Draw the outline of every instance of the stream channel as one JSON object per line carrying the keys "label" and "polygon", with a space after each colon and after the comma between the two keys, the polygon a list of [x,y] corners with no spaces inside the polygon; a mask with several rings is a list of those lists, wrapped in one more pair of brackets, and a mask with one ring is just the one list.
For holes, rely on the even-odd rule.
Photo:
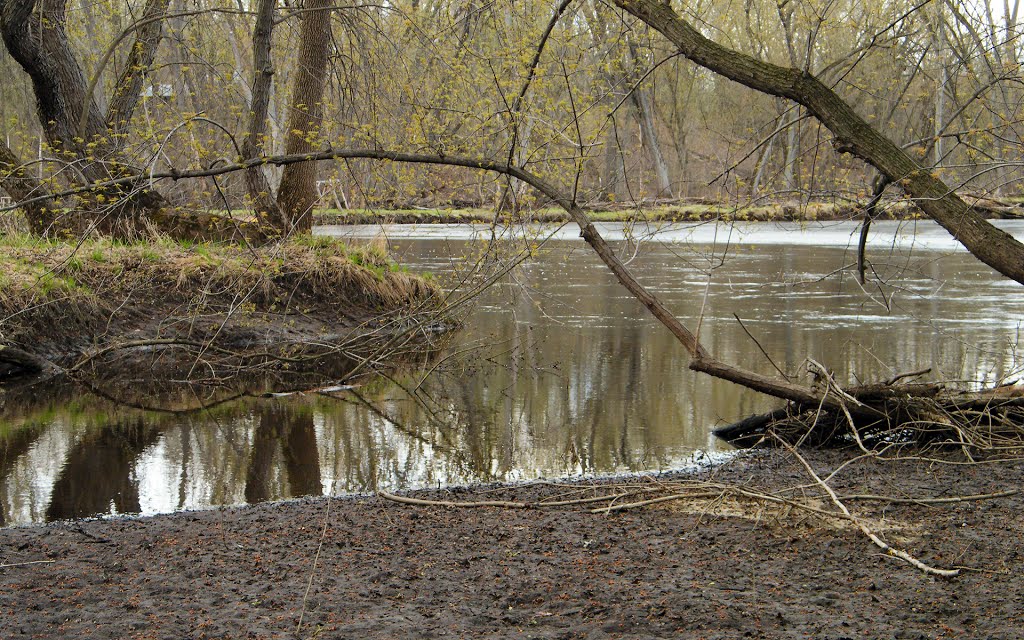
{"label": "stream channel", "polygon": [[[184,414],[153,413],[122,407],[88,395],[49,398],[37,405],[0,408],[0,524],[11,525],[96,515],[162,512],[320,495],[571,476],[675,469],[724,454],[728,448],[709,435],[712,428],[774,406],[768,398],[688,371],[685,351],[613,278],[571,227],[545,227],[496,231],[504,260],[527,248],[534,253],[458,313],[464,324],[445,353],[424,368],[395,376],[396,382],[370,381],[351,393],[246,399]],[[898,373],[933,367],[929,378],[978,385],[1017,379],[1024,361],[1018,352],[1024,304],[1019,285],[997,275],[956,245],[943,230],[928,222],[875,223],[868,247],[870,283],[861,288],[853,271],[858,225],[843,223],[642,226],[598,225],[640,279],[692,328],[700,324],[700,341],[720,359],[772,375],[775,367],[803,376],[807,357],[830,366],[840,384],[886,379]],[[433,273],[441,284],[469,277],[493,231],[484,225],[320,227],[318,233],[387,242],[396,259],[412,271]],[[1024,238],[1024,222],[999,222],[1009,232]]]}

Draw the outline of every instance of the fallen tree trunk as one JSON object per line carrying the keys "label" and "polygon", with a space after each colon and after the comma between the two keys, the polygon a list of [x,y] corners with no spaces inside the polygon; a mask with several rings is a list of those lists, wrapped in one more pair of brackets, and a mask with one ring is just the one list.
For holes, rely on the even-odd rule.
{"label": "fallen tree trunk", "polygon": [[54,363],[42,357],[11,345],[0,345],[0,377],[6,377],[43,374],[48,375],[59,373],[61,369]]}
{"label": "fallen tree trunk", "polygon": [[1024,447],[1024,385],[1007,386],[973,392],[945,390],[941,385],[929,383],[877,384],[843,390],[833,387],[828,392],[841,401],[838,409],[820,404],[792,402],[770,412],[754,415],[713,430],[716,436],[740,448],[774,447],[782,444],[831,448],[856,446],[867,449],[877,449],[897,445],[956,447],[973,459]]}

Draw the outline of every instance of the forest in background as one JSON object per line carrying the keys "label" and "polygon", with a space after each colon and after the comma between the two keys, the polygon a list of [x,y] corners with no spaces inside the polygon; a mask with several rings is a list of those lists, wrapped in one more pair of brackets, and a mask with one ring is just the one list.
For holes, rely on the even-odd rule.
{"label": "forest in background", "polygon": [[[288,153],[290,136],[301,138],[308,150],[335,148],[398,149],[437,155],[471,154],[526,168],[591,205],[682,198],[753,205],[766,199],[864,201],[872,192],[875,170],[833,148],[832,136],[799,105],[743,87],[690,62],[669,41],[618,7],[594,1],[552,3],[533,0],[426,2],[419,0],[366,4],[224,2],[201,0],[45,0],[53,13],[66,15],[65,31],[99,110],[109,114],[127,75],[139,85],[139,100],[126,122],[114,128],[118,160],[142,173],[221,166],[245,159],[258,71],[253,35],[262,7],[273,11],[270,56],[272,71],[265,125],[256,144],[267,155]],[[951,186],[1003,198],[1019,195],[1021,82],[1017,2],[909,2],[708,0],[679,4],[678,12],[710,39],[755,58],[811,72],[845,99],[861,116]],[[516,209],[537,202],[524,184],[506,177],[449,167],[385,164],[360,158],[316,163],[315,179],[323,207],[471,206]],[[5,50],[0,56],[0,137],[23,170],[58,192],[84,172],[81,153],[71,162],[43,131],[30,78]],[[255,205],[243,171],[212,178],[161,184],[161,195],[184,210],[251,211]],[[315,111],[298,100],[302,31],[311,15],[330,17],[323,33],[329,40],[319,118],[296,130],[295,111]],[[154,24],[162,25],[151,62],[136,55]],[[285,167],[267,166],[265,172],[270,190],[278,191]],[[92,162],[106,163],[100,148]]]}

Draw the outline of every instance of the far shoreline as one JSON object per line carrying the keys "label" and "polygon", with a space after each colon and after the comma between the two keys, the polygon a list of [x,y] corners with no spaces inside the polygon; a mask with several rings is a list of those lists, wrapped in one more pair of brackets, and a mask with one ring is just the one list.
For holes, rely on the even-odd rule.
{"label": "far shoreline", "polygon": [[[672,204],[607,205],[590,207],[589,214],[593,222],[665,222],[670,223],[693,222],[827,222],[864,219],[863,207],[849,203],[817,202],[799,203],[785,202],[748,206],[731,205],[704,201],[683,201]],[[477,207],[407,206],[392,208],[320,209],[314,216],[314,225],[433,224],[495,224],[568,223],[572,220],[564,210],[550,206],[509,212]],[[1024,218],[1024,208],[1019,203],[977,199],[970,204],[989,220]],[[881,205],[872,220],[915,220],[928,219],[911,201],[897,200]]]}

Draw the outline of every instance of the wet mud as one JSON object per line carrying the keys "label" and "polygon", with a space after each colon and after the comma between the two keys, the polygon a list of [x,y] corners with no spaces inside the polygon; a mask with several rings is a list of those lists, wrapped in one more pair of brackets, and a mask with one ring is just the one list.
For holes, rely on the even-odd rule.
{"label": "wet mud", "polygon": [[[0,530],[0,638],[717,638],[1019,638],[1024,606],[1022,496],[936,505],[859,501],[852,507],[888,541],[939,567],[964,567],[959,578],[932,577],[880,552],[855,528],[799,512],[715,501],[687,504],[669,502],[611,514],[591,513],[593,503],[541,509],[423,507],[400,504],[377,496],[323,498],[133,519],[75,521]],[[985,494],[1021,486],[1024,462],[962,467],[934,463],[861,461],[845,467],[832,484],[841,495],[941,496]],[[809,484],[799,463],[770,451],[686,476],[771,491]],[[416,498],[451,500],[536,500],[599,494],[625,479],[418,492]],[[809,456],[820,474],[838,468],[844,455],[833,451]],[[790,494],[814,500],[816,489],[806,486]],[[674,478],[660,475],[643,482],[668,482]]]}

